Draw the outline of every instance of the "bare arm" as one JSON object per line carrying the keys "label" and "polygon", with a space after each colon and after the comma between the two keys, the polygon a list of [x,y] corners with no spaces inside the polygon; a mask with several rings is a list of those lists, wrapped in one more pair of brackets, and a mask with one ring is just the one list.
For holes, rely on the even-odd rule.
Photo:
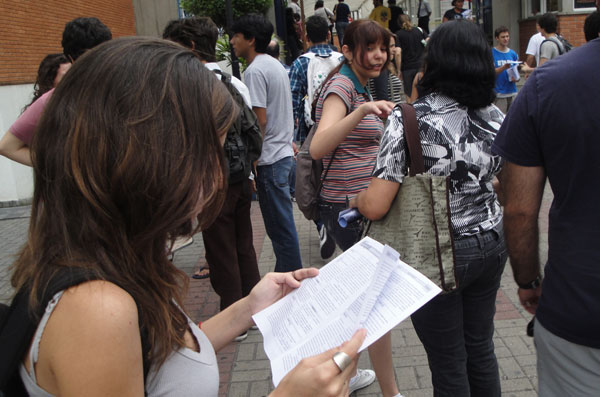
{"label": "bare arm", "polygon": [[525,62],[529,67],[533,68],[536,66],[535,61],[535,56],[531,54],[527,54],[526,60]]}
{"label": "bare arm", "polygon": [[0,141],[0,154],[12,160],[20,163],[25,165],[32,166],[31,156],[30,152],[30,148],[22,141],[14,135],[8,130],[4,135]]}
{"label": "bare arm", "polygon": [[495,67],[495,71],[496,75],[498,75],[504,71],[509,69],[512,66],[508,63],[496,68]]}
{"label": "bare arm", "polygon": [[[506,242],[515,280],[518,284],[525,284],[534,280],[541,272],[538,248],[539,240],[538,218],[546,176],[543,167],[523,167],[507,161],[499,177],[504,198],[504,225]],[[534,314],[537,304],[537,300],[541,292],[541,288],[534,290],[518,290],[521,301],[527,310]]]}
{"label": "bare arm", "polygon": [[354,207],[358,208],[359,212],[369,219],[374,220],[380,219],[388,212],[395,197],[400,187],[400,183],[384,180],[373,176],[367,189],[362,191],[354,198],[350,202],[350,207]]}
{"label": "bare arm", "polygon": [[262,134],[262,139],[264,143],[264,141],[267,125],[267,123],[266,108],[258,107],[252,107],[252,108],[256,115]]}
{"label": "bare arm", "polygon": [[548,59],[544,57],[540,57],[540,61],[539,66],[541,66],[548,61]]}
{"label": "bare arm", "polygon": [[386,101],[368,102],[361,105],[350,114],[346,115],[346,106],[342,99],[336,95],[329,95],[323,105],[322,115],[316,132],[310,146],[310,154],[315,159],[321,159],[336,148],[352,131],[366,115],[373,113],[381,117],[387,117],[394,107],[394,103]]}

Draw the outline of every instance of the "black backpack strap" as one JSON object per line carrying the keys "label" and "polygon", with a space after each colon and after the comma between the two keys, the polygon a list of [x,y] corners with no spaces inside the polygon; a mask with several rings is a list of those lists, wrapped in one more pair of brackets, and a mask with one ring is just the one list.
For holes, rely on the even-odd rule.
{"label": "black backpack strap", "polygon": [[[0,391],[4,393],[4,397],[28,395],[22,382],[19,372],[19,368],[30,347],[35,332],[50,300],[59,292],[88,281],[101,279],[100,275],[92,269],[73,267],[68,267],[60,270],[53,276],[48,285],[38,296],[38,306],[33,313],[29,307],[29,301],[30,287],[22,288],[16,295],[2,318],[0,325],[0,376]],[[148,358],[150,350],[146,331],[142,328],[140,323],[140,332],[142,344],[144,375],[145,380],[149,370]]]}

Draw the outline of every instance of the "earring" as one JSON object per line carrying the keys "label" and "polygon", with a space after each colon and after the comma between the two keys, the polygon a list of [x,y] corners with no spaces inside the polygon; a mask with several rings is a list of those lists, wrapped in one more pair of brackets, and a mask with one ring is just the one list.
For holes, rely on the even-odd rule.
{"label": "earring", "polygon": [[347,62],[349,66],[352,65],[352,61],[350,58]]}

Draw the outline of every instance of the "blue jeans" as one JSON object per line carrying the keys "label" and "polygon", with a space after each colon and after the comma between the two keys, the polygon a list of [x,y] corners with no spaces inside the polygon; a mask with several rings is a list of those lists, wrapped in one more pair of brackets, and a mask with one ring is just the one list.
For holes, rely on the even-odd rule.
{"label": "blue jeans", "polygon": [[298,238],[293,216],[293,209],[290,194],[289,177],[293,159],[290,155],[272,164],[257,166],[257,187],[259,202],[267,234],[271,240],[276,258],[275,272],[286,272],[302,268]]}
{"label": "blue jeans", "polygon": [[498,366],[493,345],[495,302],[507,256],[503,234],[502,223],[494,229],[472,236],[455,239],[456,267],[458,286],[456,291],[443,295],[439,295],[413,314],[411,318],[416,331],[427,352],[434,390],[434,396],[466,397],[471,396],[500,397],[501,393]]}
{"label": "blue jeans", "polygon": [[339,43],[340,47],[340,51],[343,44],[343,40],[344,34],[346,29],[349,24],[348,22],[336,22],[336,24],[335,25]]}

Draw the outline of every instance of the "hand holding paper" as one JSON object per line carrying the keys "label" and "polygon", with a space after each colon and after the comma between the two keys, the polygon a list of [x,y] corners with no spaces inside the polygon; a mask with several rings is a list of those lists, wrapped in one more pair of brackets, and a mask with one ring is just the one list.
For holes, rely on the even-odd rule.
{"label": "hand holding paper", "polygon": [[341,344],[350,338],[359,327],[367,328],[367,337],[358,351],[363,350],[428,301],[442,291],[424,276],[399,260],[396,251],[366,237],[320,270],[319,276],[303,281],[299,289],[252,317],[264,336],[265,351],[271,362],[275,386],[304,358],[316,355]]}

